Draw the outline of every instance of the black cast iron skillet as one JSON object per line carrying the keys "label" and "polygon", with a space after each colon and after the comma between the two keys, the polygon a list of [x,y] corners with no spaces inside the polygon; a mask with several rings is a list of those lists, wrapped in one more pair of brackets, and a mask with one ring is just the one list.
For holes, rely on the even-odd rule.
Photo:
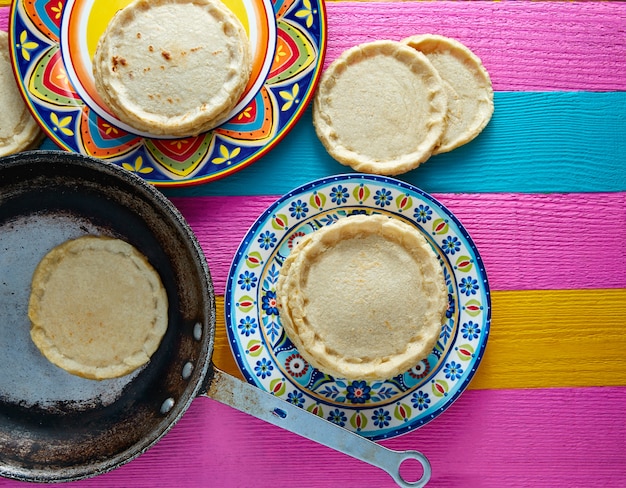
{"label": "black cast iron skillet", "polygon": [[[224,373],[211,366],[215,332],[215,298],[208,266],[198,241],[180,213],[158,190],[133,174],[111,164],[77,154],[53,151],[33,151],[0,159],[0,476],[27,481],[46,482],[75,480],[104,473],[135,458],[159,440],[185,412],[195,397],[204,394],[238,409],[386,470],[400,486],[424,486],[431,476],[427,459],[417,451],[397,452],[386,449]],[[169,326],[161,345],[146,366],[125,377],[97,382],[73,376],[48,362],[30,340],[27,310],[32,272],[45,253],[59,243],[87,234],[108,235],[126,240],[142,252],[160,274],[169,298]],[[422,464],[423,474],[417,482],[407,483],[399,474],[400,463],[413,458]]]}

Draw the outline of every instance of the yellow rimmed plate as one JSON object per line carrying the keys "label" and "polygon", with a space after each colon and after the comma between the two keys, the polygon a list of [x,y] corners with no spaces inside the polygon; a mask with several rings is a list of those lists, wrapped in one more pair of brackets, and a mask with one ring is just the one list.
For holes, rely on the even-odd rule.
{"label": "yellow rimmed plate", "polygon": [[13,66],[21,92],[36,119],[53,142],[63,149],[104,159],[137,173],[156,186],[183,186],[207,182],[224,177],[254,162],[274,147],[298,120],[311,98],[320,74],[326,45],[326,19],[322,0],[225,0],[226,5],[241,19],[250,39],[253,56],[253,73],[244,94],[226,122],[214,129],[195,137],[179,138],[160,138],[135,131],[114,117],[101,100],[94,87],[91,62],[99,38],[113,14],[131,0],[61,0],[54,2],[38,0],[18,0],[11,6],[10,35]]}

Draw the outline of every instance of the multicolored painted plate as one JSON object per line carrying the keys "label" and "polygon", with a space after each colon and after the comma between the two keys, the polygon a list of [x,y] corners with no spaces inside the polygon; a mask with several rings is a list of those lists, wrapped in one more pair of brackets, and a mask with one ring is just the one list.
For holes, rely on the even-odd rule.
{"label": "multicolored painted plate", "polygon": [[[404,434],[425,424],[441,414],[464,390],[476,371],[486,346],[490,325],[490,293],[483,263],[468,233],[450,211],[429,195],[406,183],[386,177],[358,174],[347,174],[318,180],[296,189],[279,199],[258,218],[243,240],[233,260],[226,288],[225,309],[228,338],[238,365],[247,380],[283,399],[369,438],[384,439]],[[284,333],[276,305],[276,284],[282,263],[302,236],[343,218],[360,213],[380,213],[408,222],[418,228],[428,240],[439,257],[448,288],[449,306],[437,345],[426,359],[402,375],[383,381],[350,381],[325,375],[304,360]]]}
{"label": "multicolored painted plate", "polygon": [[61,148],[108,160],[140,175],[157,186],[181,186],[202,183],[224,177],[254,162],[276,145],[295,123],[308,105],[320,75],[326,46],[326,22],[323,0],[224,0],[246,27],[253,51],[253,73],[244,95],[225,123],[212,130],[195,137],[173,139],[159,138],[135,131],[112,115],[95,90],[92,72],[92,60],[98,40],[114,13],[132,0],[18,0],[12,4],[10,34],[13,65],[21,90],[32,112],[49,137]]}

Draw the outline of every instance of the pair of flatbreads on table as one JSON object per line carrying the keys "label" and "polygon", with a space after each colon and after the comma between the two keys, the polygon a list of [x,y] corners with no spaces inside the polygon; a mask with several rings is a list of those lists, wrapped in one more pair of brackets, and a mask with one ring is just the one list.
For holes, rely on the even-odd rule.
{"label": "pair of flatbreads on table", "polygon": [[135,129],[155,136],[174,137],[194,136],[213,128],[224,120],[237,104],[245,89],[251,74],[251,50],[245,29],[236,15],[219,0],[137,0],[116,13],[100,39],[93,60],[93,73],[96,90],[107,106],[118,119]]}
{"label": "pair of flatbreads on table", "polygon": [[0,153],[0,157],[36,147],[44,137],[43,132],[29,111],[20,93],[12,70],[9,49],[9,38],[6,32],[0,30]]}
{"label": "pair of flatbreads on table", "polygon": [[305,236],[292,251],[283,265],[277,286],[277,297],[281,322],[286,333],[304,359],[320,370],[338,378],[369,380],[387,379],[405,372],[430,354],[440,334],[448,303],[443,271],[436,255],[424,236],[409,224],[381,214],[349,216]]}
{"label": "pair of flatbreads on table", "polygon": [[450,151],[474,139],[488,123],[493,113],[493,91],[490,78],[480,59],[465,46],[456,40],[437,35],[418,35],[397,42],[388,40],[376,41],[359,45],[347,50],[329,66],[322,76],[314,101],[313,120],[317,135],[331,156],[341,163],[361,172],[389,175],[401,174],[414,169],[433,155]]}
{"label": "pair of flatbreads on table", "polygon": [[168,323],[168,298],[159,275],[144,256],[133,246],[119,239],[97,236],[84,236],[61,244],[47,253],[37,266],[32,279],[28,312],[31,323],[31,338],[43,355],[52,363],[77,376],[99,380],[123,376],[146,364],[157,349],[167,329]]}

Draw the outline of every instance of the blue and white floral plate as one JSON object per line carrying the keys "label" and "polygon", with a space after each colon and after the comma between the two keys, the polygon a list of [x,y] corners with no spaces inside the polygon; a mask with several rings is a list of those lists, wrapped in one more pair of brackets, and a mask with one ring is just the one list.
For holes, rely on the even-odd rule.
{"label": "blue and white floral plate", "polygon": [[[371,439],[387,439],[416,429],[438,416],[463,392],[476,371],[486,346],[490,325],[490,293],[483,263],[468,233],[450,211],[426,193],[401,181],[385,177],[360,174],[347,174],[317,180],[296,189],[279,199],[258,218],[241,243],[231,266],[225,295],[225,309],[228,339],[239,367],[249,382],[309,411]],[[436,346],[427,358],[405,373],[384,381],[350,381],[325,375],[304,360],[284,333],[276,305],[276,284],[282,263],[302,236],[355,213],[381,213],[410,223],[418,228],[433,246],[443,269],[449,296],[449,309]]]}

